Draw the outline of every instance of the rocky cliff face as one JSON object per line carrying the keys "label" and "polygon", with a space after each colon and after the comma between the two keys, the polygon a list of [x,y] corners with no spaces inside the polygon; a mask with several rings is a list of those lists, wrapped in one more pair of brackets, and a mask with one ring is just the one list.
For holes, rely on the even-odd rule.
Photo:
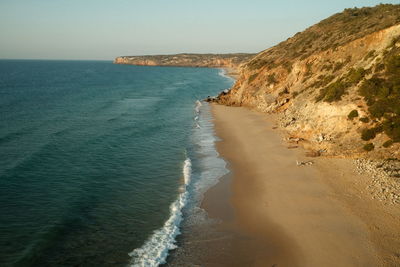
{"label": "rocky cliff face", "polygon": [[374,8],[348,9],[325,20],[292,37],[276,46],[262,52],[245,64],[236,83],[228,93],[222,93],[216,101],[222,104],[246,106],[268,113],[278,113],[281,126],[286,129],[290,138],[298,141],[318,155],[323,154],[334,156],[353,155],[368,153],[371,157],[400,158],[400,5],[380,5]]}
{"label": "rocky cliff face", "polygon": [[141,56],[129,56],[117,57],[114,61],[115,64],[125,64],[147,66],[170,66],[193,67],[229,68],[236,69],[242,64],[250,60],[255,54],[250,54],[238,53],[236,54],[187,54],[165,55]]}

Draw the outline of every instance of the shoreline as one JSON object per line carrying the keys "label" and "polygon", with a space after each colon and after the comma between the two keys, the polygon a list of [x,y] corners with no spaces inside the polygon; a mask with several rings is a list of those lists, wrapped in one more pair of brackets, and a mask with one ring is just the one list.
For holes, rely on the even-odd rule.
{"label": "shoreline", "polygon": [[[372,199],[364,191],[369,182],[368,177],[356,173],[350,159],[306,158],[303,148],[289,149],[279,132],[272,129],[275,124],[272,116],[255,112],[244,108],[230,107],[211,104],[214,117],[216,135],[223,140],[216,144],[218,153],[228,162],[228,168],[231,172],[205,194],[202,206],[208,213],[210,217],[219,221],[216,230],[231,233],[223,254],[211,250],[204,257],[205,266],[239,266],[244,264],[254,266],[342,266],[392,266],[400,264],[400,239],[399,212],[394,206],[387,206]],[[297,166],[296,161],[314,161],[312,166]]]}

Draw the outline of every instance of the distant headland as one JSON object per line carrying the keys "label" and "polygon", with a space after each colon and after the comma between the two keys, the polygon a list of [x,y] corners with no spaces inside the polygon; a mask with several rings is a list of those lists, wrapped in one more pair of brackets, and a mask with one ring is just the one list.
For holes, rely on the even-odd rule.
{"label": "distant headland", "polygon": [[124,64],[146,66],[167,66],[190,67],[198,67],[221,68],[229,68],[236,69],[242,64],[248,61],[257,54],[243,53],[217,54],[202,54],[186,53],[182,53],[183,54],[163,55],[132,56],[122,56],[115,58],[114,63],[117,64]]}

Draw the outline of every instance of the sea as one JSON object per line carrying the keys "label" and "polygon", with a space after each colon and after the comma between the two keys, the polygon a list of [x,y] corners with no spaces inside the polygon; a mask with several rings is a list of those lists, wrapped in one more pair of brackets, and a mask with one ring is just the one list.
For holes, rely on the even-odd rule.
{"label": "sea", "polygon": [[0,60],[0,266],[156,266],[166,263],[171,252],[179,246],[177,239],[181,232],[181,225],[195,223],[205,219],[207,214],[199,207],[204,193],[226,173],[226,162],[220,158],[215,148],[216,137],[210,107],[203,99],[230,87],[233,82],[221,69],[117,65],[109,61],[74,61]]}

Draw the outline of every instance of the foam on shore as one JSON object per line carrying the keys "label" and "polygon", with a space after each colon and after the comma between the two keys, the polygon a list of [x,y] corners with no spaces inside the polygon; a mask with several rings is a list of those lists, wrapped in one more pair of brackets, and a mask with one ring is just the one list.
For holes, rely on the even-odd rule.
{"label": "foam on shore", "polygon": [[159,265],[165,263],[168,255],[168,251],[176,248],[176,236],[180,234],[179,226],[183,218],[182,214],[182,210],[187,201],[188,195],[187,187],[190,183],[191,177],[191,161],[189,157],[184,161],[183,168],[184,184],[182,185],[181,192],[176,201],[171,204],[170,209],[170,218],[164,223],[163,227],[155,231],[149,238],[142,247],[135,249],[129,254],[133,259],[131,266],[137,267],[142,266],[150,267]]}

